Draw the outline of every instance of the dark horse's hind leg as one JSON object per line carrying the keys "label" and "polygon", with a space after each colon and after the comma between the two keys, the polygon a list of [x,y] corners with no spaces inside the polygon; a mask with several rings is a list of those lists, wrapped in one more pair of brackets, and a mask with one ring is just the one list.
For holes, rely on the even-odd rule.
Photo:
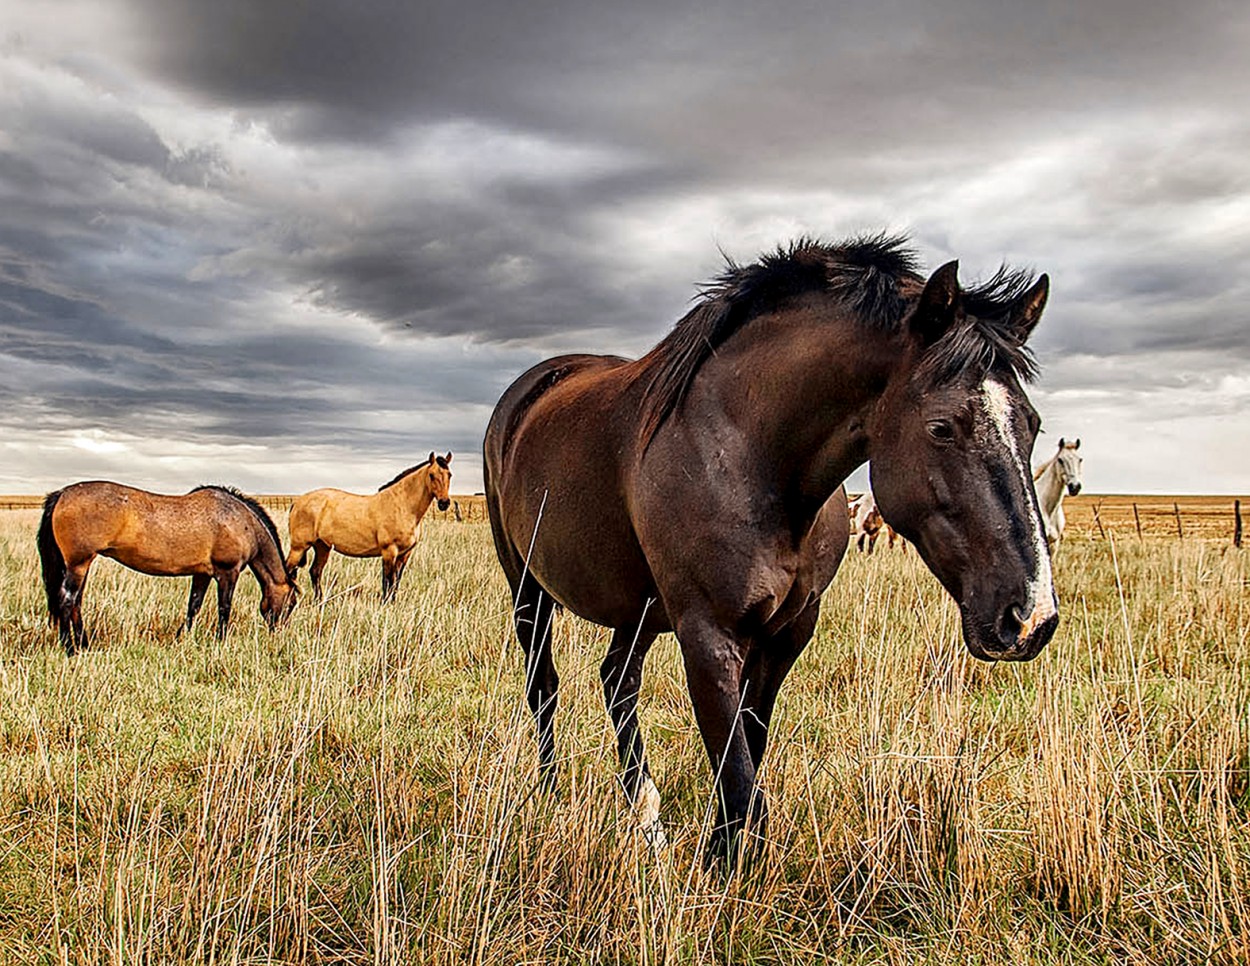
{"label": "dark horse's hind leg", "polygon": [[224,640],[229,622],[231,613],[233,595],[239,575],[239,570],[220,570],[216,575],[218,598],[218,640]]}
{"label": "dark horse's hind leg", "polygon": [[555,771],[554,715],[556,711],[559,680],[551,654],[551,627],[555,601],[527,574],[517,595],[514,620],[518,637],[526,657],[526,697],[538,729],[538,750],[540,783],[547,789],[554,785]]}
{"label": "dark horse's hind leg", "polygon": [[652,780],[638,723],[637,708],[644,660],[657,635],[636,629],[629,630],[619,628],[614,631],[611,644],[600,669],[606,707],[615,732],[622,771],[621,780],[628,798],[637,807],[641,827],[654,839],[662,834],[657,824],[659,817],[659,794]]}
{"label": "dark horse's hind leg", "polygon": [[705,860],[707,864],[719,859],[734,867],[748,822],[755,827],[765,822],[765,803],[756,786],[756,767],[748,740],[741,707],[745,659],[749,645],[715,624],[697,619],[686,619],[678,629],[688,688],[699,728],[717,783],[717,819],[709,839]]}
{"label": "dark horse's hind leg", "polygon": [[192,575],[192,581],[188,603],[186,620],[181,630],[189,633],[201,607],[209,585],[212,580],[212,576],[201,574]]}

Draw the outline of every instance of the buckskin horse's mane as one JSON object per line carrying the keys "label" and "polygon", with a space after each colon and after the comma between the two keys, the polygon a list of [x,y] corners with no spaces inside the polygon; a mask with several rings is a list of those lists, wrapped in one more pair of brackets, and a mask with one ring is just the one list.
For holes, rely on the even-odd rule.
{"label": "buckskin horse's mane", "polygon": [[[406,469],[401,472],[394,478],[378,488],[379,492],[397,483],[409,475],[431,464],[429,459]],[[436,456],[434,461],[439,466],[445,469],[448,467],[444,457],[440,456]]]}
{"label": "buckskin horse's mane", "polygon": [[192,493],[208,490],[220,491],[236,499],[245,505],[257,518],[264,526],[271,536],[278,553],[282,554],[282,544],[275,524],[265,509],[252,497],[231,486],[218,484],[206,484],[193,488]]}
{"label": "buckskin horse's mane", "polygon": [[[863,326],[896,332],[924,288],[917,255],[907,245],[907,237],[879,234],[831,244],[804,236],[746,266],[726,258],[726,268],[700,291],[698,302],[640,362],[650,376],[643,404],[643,439],[647,441],[680,404],[702,364],[734,333],[750,320],[779,307],[782,303],[809,293],[824,292],[840,300]],[[1033,273],[1003,266],[984,284],[960,292],[969,323],[955,327],[934,344],[924,362],[939,381],[950,381],[971,370],[981,375],[1004,366],[1027,382],[1036,375],[1036,362],[1009,325],[1011,305],[1033,284]]]}

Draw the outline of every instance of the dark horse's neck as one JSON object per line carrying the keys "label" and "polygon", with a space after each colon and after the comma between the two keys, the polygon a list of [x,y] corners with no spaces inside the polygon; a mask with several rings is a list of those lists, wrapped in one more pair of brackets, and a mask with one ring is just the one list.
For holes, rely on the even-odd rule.
{"label": "dark horse's neck", "polygon": [[707,366],[738,377],[731,393],[718,394],[724,407],[757,447],[755,457],[788,498],[787,505],[794,507],[796,528],[807,527],[850,473],[870,457],[869,418],[904,350],[901,336],[859,324],[842,314],[829,315],[814,309],[809,312],[787,312],[754,320],[747,328],[762,327],[729,340]]}

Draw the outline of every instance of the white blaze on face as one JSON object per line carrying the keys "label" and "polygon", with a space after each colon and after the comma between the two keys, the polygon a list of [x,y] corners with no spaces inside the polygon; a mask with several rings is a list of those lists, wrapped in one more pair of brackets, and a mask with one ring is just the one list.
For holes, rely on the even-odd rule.
{"label": "white blaze on face", "polygon": [[[1026,640],[1037,626],[1054,615],[1057,611],[1049,551],[1038,516],[1029,505],[1027,512],[1032,533],[1036,565],[1027,587],[1029,613],[1021,628],[1020,641]],[[1012,407],[1010,394],[1005,386],[993,379],[987,379],[983,384],[983,405],[996,434],[1007,451],[1010,462],[1019,474],[1026,496],[1033,486],[1030,468],[1021,455],[1012,428]]]}

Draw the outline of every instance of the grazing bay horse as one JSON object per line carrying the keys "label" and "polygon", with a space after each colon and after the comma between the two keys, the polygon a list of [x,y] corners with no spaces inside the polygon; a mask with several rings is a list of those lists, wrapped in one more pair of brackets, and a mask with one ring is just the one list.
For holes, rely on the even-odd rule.
{"label": "grazing bay horse", "polygon": [[965,643],[973,656],[988,660],[1032,660],[1049,641],[1058,622],[1057,597],[1028,463],[1040,422],[1020,385],[1036,373],[1025,342],[1042,315],[1049,280],[1002,268],[987,284],[963,290],[953,261],[924,279],[904,239],[880,236],[831,245],[803,239],[743,267],[731,262],[666,338],[640,359],[570,354],[540,363],[511,384],[495,407],[484,440],[485,491],[496,550],[514,595],[516,631],[526,654],[526,695],[537,724],[540,777],[549,786],[556,761],[553,724],[559,682],[550,647],[551,620],[557,604],[614,632],[600,670],[604,696],[617,739],[624,784],[644,828],[657,831],[660,801],[638,730],[637,703],[644,658],[659,633],[676,632],[690,697],[717,788],[717,816],[706,855],[733,863],[748,825],[762,837],[767,809],[756,783],[779,688],[815,629],[821,598],[845,552],[849,539],[844,478],[871,458],[876,499],[893,526],[912,543],[960,608]]}
{"label": "grazing bay horse", "polygon": [[444,512],[449,506],[450,464],[453,455],[437,456],[432,452],[426,462],[405,470],[372,495],[361,495],[333,488],[324,488],[308,492],[295,499],[289,517],[290,549],[285,563],[292,583],[310,548],[315,551],[310,573],[316,599],[321,600],[321,575],[332,550],[353,557],[382,557],[382,598],[385,603],[392,600],[409,557],[417,541],[419,523],[434,500]]}
{"label": "grazing bay horse", "polygon": [[218,637],[224,638],[229,621],[235,584],[244,567],[251,569],[262,589],[260,611],[271,631],[296,603],[297,590],[286,576],[279,537],[273,521],[255,500],[228,486],[201,486],[184,495],[161,495],[111,482],[95,481],[74,484],[47,494],[37,538],[50,618],[58,628],[60,640],[69,656],[89,645],[81,616],[81,599],[90,566],[97,555],[109,557],[134,570],[153,576],[190,576],[192,580],[184,630],[190,630],[211,580],[218,582]]}
{"label": "grazing bay horse", "polygon": [[1065,495],[1077,496],[1082,487],[1082,459],[1079,454],[1080,439],[1070,442],[1061,437],[1056,453],[1034,472],[1034,482],[1043,518],[1046,537],[1051,554],[1055,553],[1061,540],[1066,523],[1062,502]]}

